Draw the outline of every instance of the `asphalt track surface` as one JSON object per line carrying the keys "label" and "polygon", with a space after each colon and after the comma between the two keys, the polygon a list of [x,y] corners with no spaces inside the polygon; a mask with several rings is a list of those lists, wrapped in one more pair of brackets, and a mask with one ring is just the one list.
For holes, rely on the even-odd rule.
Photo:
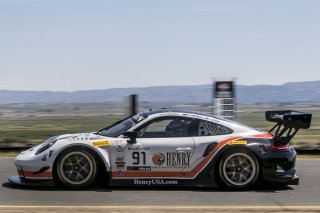
{"label": "asphalt track surface", "polygon": [[73,212],[125,212],[130,210],[132,212],[189,212],[200,211],[198,212],[249,211],[276,212],[284,210],[288,212],[320,212],[320,159],[301,159],[297,161],[298,173],[300,177],[300,184],[297,186],[260,186],[248,191],[231,191],[214,188],[141,188],[112,188],[94,187],[89,189],[76,191],[61,188],[43,187],[18,187],[9,183],[6,177],[16,174],[13,158],[0,158],[0,179],[1,183],[0,198],[0,212],[62,212],[66,211]]}

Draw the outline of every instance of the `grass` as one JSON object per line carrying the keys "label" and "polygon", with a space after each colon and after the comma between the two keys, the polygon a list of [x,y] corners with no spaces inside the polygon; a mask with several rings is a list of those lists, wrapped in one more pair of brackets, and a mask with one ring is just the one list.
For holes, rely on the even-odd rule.
{"label": "grass", "polygon": [[[104,127],[109,125],[119,119],[124,117],[123,112],[124,112],[122,104],[110,103],[102,104],[12,104],[0,105],[0,146],[16,146],[28,144],[37,144],[54,135],[69,133],[88,132],[96,131]],[[293,140],[291,144],[295,146],[309,146],[320,145],[320,112],[317,107],[311,106],[307,106],[291,105],[283,107],[252,105],[238,106],[237,113],[237,120],[242,123],[263,130],[269,130],[274,124],[266,121],[263,113],[267,110],[292,109],[308,112],[313,114],[311,129],[306,130],[300,130]],[[201,109],[201,107],[196,105],[162,105],[160,106],[189,109],[199,111],[210,111],[210,108]],[[143,103],[140,107],[145,109],[157,106],[154,104]]]}
{"label": "grass", "polygon": [[[301,106],[291,105],[285,108],[288,109],[293,109],[298,111],[302,111],[308,113],[312,113],[312,118],[311,127],[305,130],[300,128],[299,132],[295,136],[290,143],[294,146],[313,146],[320,145],[320,113],[319,109],[312,106]],[[265,121],[264,112],[268,110],[283,110],[283,107],[276,107],[272,106],[268,107],[250,106],[239,106],[237,115],[238,121],[249,126],[268,131],[272,128],[274,123],[272,123]]]}
{"label": "grass", "polygon": [[85,104],[74,106],[74,104],[48,105],[50,104],[19,104],[13,105],[4,105],[0,106],[0,145],[37,144],[54,135],[66,134],[67,133],[90,132],[97,131],[102,128],[109,125],[122,117],[122,112],[116,108],[112,111],[110,111],[110,105],[102,107],[101,104]]}
{"label": "grass", "polygon": [[14,151],[0,151],[0,157],[15,157],[21,152]]}
{"label": "grass", "polygon": [[308,159],[312,158],[310,159],[320,159],[320,155],[306,155],[302,154],[304,155],[298,154],[297,157],[298,160]]}

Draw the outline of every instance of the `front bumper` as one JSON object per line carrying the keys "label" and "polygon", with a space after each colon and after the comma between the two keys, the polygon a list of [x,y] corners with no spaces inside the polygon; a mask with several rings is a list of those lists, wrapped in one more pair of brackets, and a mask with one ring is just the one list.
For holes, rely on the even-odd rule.
{"label": "front bumper", "polygon": [[26,167],[18,165],[17,166],[18,175],[23,178],[30,179],[52,179],[52,172],[47,170],[51,169],[49,168],[51,167],[31,167],[33,168],[27,167],[31,170],[27,170],[23,169]]}
{"label": "front bumper", "polygon": [[27,150],[18,155],[15,160],[15,165],[17,169],[19,177],[26,179],[31,179],[35,180],[40,179],[52,179],[52,169],[51,167],[52,163],[52,159],[48,158],[48,153],[38,154],[40,155],[35,155],[35,150],[37,150],[33,148],[28,150]]}

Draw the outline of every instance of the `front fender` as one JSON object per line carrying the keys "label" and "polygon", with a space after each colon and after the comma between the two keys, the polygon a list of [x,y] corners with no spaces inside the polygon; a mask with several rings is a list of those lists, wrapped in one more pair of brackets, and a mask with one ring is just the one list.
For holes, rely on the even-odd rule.
{"label": "front fender", "polygon": [[[111,171],[110,155],[109,154],[106,150],[98,147],[94,147],[87,144],[77,143],[71,143],[73,144],[69,144],[61,149],[59,149],[59,151],[54,152],[54,154],[52,156],[53,160],[52,162],[54,163],[61,152],[71,147],[77,146],[81,146],[88,149],[99,157],[101,159],[99,159],[103,164],[106,170],[107,171]],[[52,167],[53,169],[53,164]]]}

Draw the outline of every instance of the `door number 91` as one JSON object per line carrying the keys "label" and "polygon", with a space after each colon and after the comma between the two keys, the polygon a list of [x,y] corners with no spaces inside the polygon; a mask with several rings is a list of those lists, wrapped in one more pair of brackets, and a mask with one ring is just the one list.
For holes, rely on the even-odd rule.
{"label": "door number 91", "polygon": [[133,165],[137,165],[140,164],[140,160],[142,160],[142,164],[145,165],[146,163],[146,153],[144,152],[132,152],[133,164]]}

